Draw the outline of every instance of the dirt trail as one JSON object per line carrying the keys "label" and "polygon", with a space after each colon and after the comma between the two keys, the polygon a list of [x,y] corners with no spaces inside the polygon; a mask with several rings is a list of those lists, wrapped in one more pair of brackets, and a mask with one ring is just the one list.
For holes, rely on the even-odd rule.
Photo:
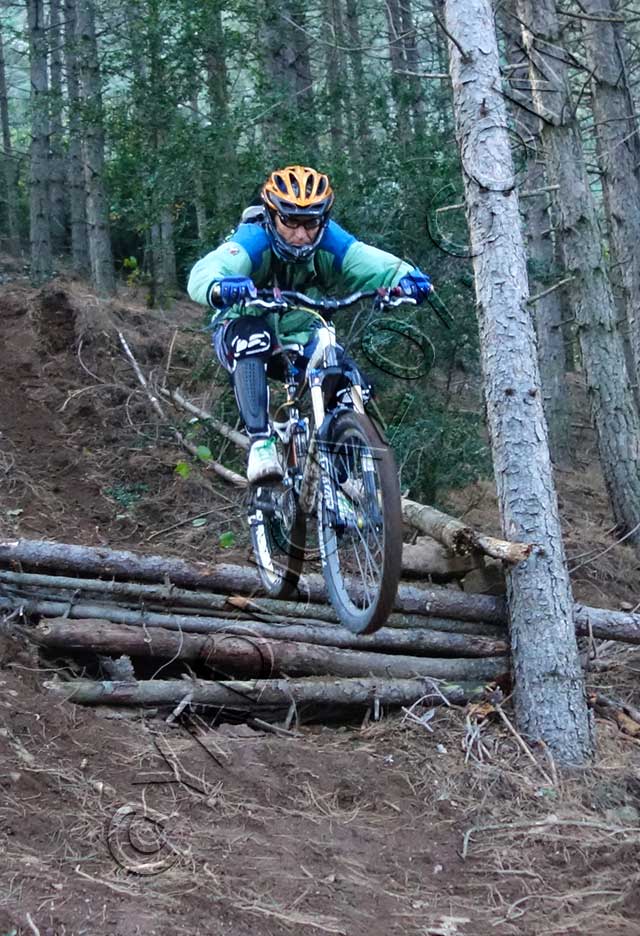
{"label": "dirt trail", "polygon": [[[168,725],[165,713],[130,714],[51,703],[43,684],[56,673],[43,671],[36,654],[17,641],[1,638],[0,666],[0,934],[170,936],[343,933],[347,936],[531,936],[535,934],[635,936],[640,908],[640,748],[610,722],[600,721],[598,766],[557,783],[527,760],[496,714],[439,708],[429,722],[419,724],[399,714],[365,725],[360,711],[351,726],[304,724],[292,735],[276,735],[241,723],[211,724],[202,712]],[[171,372],[185,385],[205,365],[207,337],[197,334],[198,310],[184,302],[168,317],[123,296],[102,310],[79,284],[60,280],[37,293],[14,279],[0,290],[0,535],[50,538],[194,557],[220,554],[219,534],[233,531],[238,558],[245,548],[236,495],[196,467],[185,480],[174,472],[181,455],[154,422],[108,329],[110,320],[127,329],[146,368],[161,370],[177,323]],[[562,478],[563,514],[571,553],[607,547],[608,508],[595,467]],[[638,599],[638,562],[631,552],[618,546],[578,577],[581,600],[612,606]],[[607,648],[610,669],[597,677],[610,693],[635,698],[639,652]],[[452,504],[474,524],[489,529],[497,514],[487,484],[452,494]],[[205,527],[186,523],[162,535],[161,529],[213,508]],[[48,660],[49,670],[64,669],[70,661]]]}

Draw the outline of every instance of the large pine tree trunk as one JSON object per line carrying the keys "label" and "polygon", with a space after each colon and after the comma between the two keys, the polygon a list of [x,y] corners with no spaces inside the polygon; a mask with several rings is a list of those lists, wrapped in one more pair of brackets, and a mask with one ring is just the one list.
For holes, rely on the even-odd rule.
{"label": "large pine tree trunk", "polygon": [[558,237],[567,274],[573,278],[568,290],[569,301],[576,322],[592,417],[597,433],[600,458],[615,519],[622,533],[630,533],[629,541],[640,543],[640,420],[629,382],[622,339],[618,330],[615,307],[607,272],[600,229],[585,167],[583,151],[571,95],[566,65],[562,55],[560,30],[555,0],[517,0],[518,15],[525,24],[523,40],[529,56],[533,98],[543,122],[542,138],[549,177],[558,186],[556,198]]}
{"label": "large pine tree trunk", "polygon": [[18,219],[17,180],[17,164],[14,160],[11,137],[4,56],[3,37],[0,29],[0,130],[3,153],[2,158],[3,174],[6,191],[4,197],[6,208],[6,231],[5,248],[11,254],[18,256],[20,252],[20,247]]}
{"label": "large pine tree trunk", "polygon": [[[420,69],[420,58],[417,45],[417,38],[412,9],[410,0],[400,0],[400,20],[402,25],[404,50],[408,71],[416,74]],[[414,130],[417,141],[423,143],[426,137],[426,111],[421,79],[412,74],[407,76],[406,80],[411,90],[410,99]]]}
{"label": "large pine tree trunk", "polygon": [[80,107],[79,73],[77,51],[76,28],[76,0],[65,0],[64,48],[68,102],[68,139],[66,176],[69,189],[72,269],[79,276],[86,277],[90,275],[91,269],[86,219],[86,193],[82,155]]}
{"label": "large pine tree trunk", "polygon": [[65,165],[63,149],[63,95],[62,84],[63,48],[61,22],[61,0],[50,0],[49,36],[50,60],[50,112],[51,116],[50,131],[50,181],[49,190],[52,248],[57,256],[65,250],[67,241]]}
{"label": "large pine tree trunk", "polygon": [[317,149],[316,128],[314,118],[315,109],[309,45],[304,4],[299,0],[284,0],[280,4],[274,0],[263,0],[262,14],[263,22],[261,33],[265,43],[266,70],[270,86],[269,90],[274,96],[273,107],[270,111],[266,131],[267,148],[271,150],[275,158],[281,159],[288,142],[295,138],[292,128],[295,124],[295,133],[303,135],[308,148]]}
{"label": "large pine tree trunk", "polygon": [[614,282],[621,292],[628,326],[634,384],[638,387],[640,379],[640,138],[628,81],[627,65],[624,54],[620,24],[611,21],[617,7],[609,0],[584,0],[583,9],[595,19],[583,21],[583,33],[593,73],[592,82],[592,104],[607,223],[613,262],[611,269]]}
{"label": "large pine tree trunk", "polygon": [[532,317],[527,303],[528,295],[526,263],[504,99],[501,93],[497,43],[491,0],[445,0],[446,26],[454,40],[449,43],[457,137],[461,152],[476,285],[482,361],[487,412],[504,537],[539,544],[528,559],[506,572],[515,680],[515,703],[518,728],[530,738],[543,741],[560,762],[582,764],[592,755],[593,741],[573,623],[571,593],[563,546],[549,454]]}
{"label": "large pine tree trunk", "polygon": [[541,296],[532,304],[538,344],[538,356],[551,455],[555,463],[562,463],[568,460],[570,449],[569,393],[566,378],[566,358],[563,328],[563,292],[557,288],[548,293],[548,288],[565,276],[556,265],[557,252],[553,237],[550,203],[544,164],[540,157],[540,138],[541,122],[535,113],[531,93],[527,86],[528,60],[522,47],[520,26],[514,16],[515,2],[500,9],[500,26],[504,35],[509,83],[518,96],[526,98],[525,106],[520,108],[515,104],[516,132],[521,138],[521,156],[526,162],[521,188],[525,192],[541,192],[536,197],[521,198],[521,210],[525,220],[530,292]]}
{"label": "large pine tree trunk", "polygon": [[354,110],[354,121],[357,132],[357,150],[361,163],[365,165],[371,136],[368,115],[369,107],[362,50],[359,18],[356,0],[346,0],[345,25],[348,42],[352,92],[352,99]]}
{"label": "large pine tree trunk", "polygon": [[93,0],[81,0],[76,6],[76,33],[79,55],[81,97],[83,108],[83,158],[87,200],[87,225],[92,276],[95,288],[103,297],[115,293],[115,279],[109,227],[108,202],[105,190],[104,165],[104,140],[102,94],[95,26],[95,10]]}
{"label": "large pine tree trunk", "polygon": [[27,0],[29,40],[31,93],[30,97],[31,113],[30,182],[30,223],[31,279],[34,284],[41,284],[51,275],[53,266],[51,244],[49,204],[49,185],[50,179],[47,50],[45,31],[43,0]]}

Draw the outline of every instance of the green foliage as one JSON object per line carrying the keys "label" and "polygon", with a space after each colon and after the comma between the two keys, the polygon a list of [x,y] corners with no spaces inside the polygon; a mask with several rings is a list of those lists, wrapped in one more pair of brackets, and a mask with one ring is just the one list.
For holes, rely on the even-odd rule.
{"label": "green foliage", "polygon": [[234,546],[236,541],[234,533],[231,531],[227,531],[220,535],[218,541],[219,545],[224,549],[228,549]]}
{"label": "green foliage", "polygon": [[132,483],[119,483],[104,489],[104,494],[114,500],[119,505],[127,511],[137,504],[148,491],[150,486],[143,482],[134,482]]}
{"label": "green foliage", "polygon": [[447,409],[436,401],[423,398],[409,403],[401,412],[404,417],[398,425],[391,424],[388,434],[401,470],[401,484],[403,489],[409,489],[411,497],[426,503],[437,504],[440,493],[449,488],[461,487],[476,479],[491,476],[491,458],[480,415]]}
{"label": "green foliage", "polygon": [[187,462],[181,461],[177,463],[174,470],[179,476],[185,480],[188,479],[191,473],[191,467]]}

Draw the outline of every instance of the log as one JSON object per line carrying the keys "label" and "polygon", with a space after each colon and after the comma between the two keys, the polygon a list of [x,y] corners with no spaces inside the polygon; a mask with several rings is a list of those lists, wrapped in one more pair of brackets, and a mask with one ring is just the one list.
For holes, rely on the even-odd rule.
{"label": "log", "polygon": [[[182,560],[153,555],[142,556],[129,552],[35,540],[1,540],[0,545],[0,565],[5,567],[50,570],[129,579],[138,579],[145,582],[170,582],[183,587],[233,593],[250,594],[261,591],[257,572],[249,567],[222,564],[188,563]],[[401,584],[395,608],[405,614],[502,624],[507,621],[506,602],[502,597],[469,594],[445,588],[424,589]],[[583,635],[592,632],[594,636],[636,643],[640,642],[640,615],[576,605],[575,618],[578,633]],[[302,587],[307,586],[306,593],[301,590],[300,601],[326,602],[326,594],[321,576],[315,575],[304,579]]]}
{"label": "log", "polygon": [[479,565],[479,561],[472,554],[462,555],[456,555],[430,537],[424,536],[418,538],[415,544],[403,544],[402,569],[403,574],[432,579],[437,582],[444,582],[462,578]]}
{"label": "log", "polygon": [[640,614],[602,609],[598,609],[576,604],[574,616],[578,636],[592,636],[598,638],[622,641],[634,644],[640,644]]}
{"label": "log", "polygon": [[[210,592],[181,589],[171,585],[159,585],[111,580],[91,579],[34,573],[14,572],[0,569],[0,583],[13,586],[28,597],[56,600],[69,600],[107,594],[111,600],[133,599],[151,609],[158,605],[164,610],[180,614],[192,608],[225,615],[241,616],[263,620],[274,619],[281,621],[285,618],[313,623],[318,621],[338,624],[337,614],[330,606],[314,605],[310,608],[300,603],[266,598],[255,599],[238,595],[220,595]],[[481,622],[459,621],[449,618],[424,617],[418,614],[393,613],[388,619],[387,626],[400,629],[425,628],[456,633],[499,638],[505,634],[505,625],[488,624]],[[63,594],[68,590],[69,596]]]}
{"label": "log", "polygon": [[28,614],[38,614],[47,617],[66,617],[74,619],[102,619],[143,628],[162,627],[187,634],[228,633],[302,642],[345,649],[366,649],[378,651],[407,652],[417,655],[436,653],[468,657],[481,657],[506,655],[508,647],[504,641],[423,629],[406,631],[384,628],[369,636],[360,637],[342,627],[284,621],[277,623],[254,620],[236,621],[227,618],[209,617],[194,615],[176,615],[124,608],[113,605],[78,601],[68,602],[6,596],[0,599],[0,610],[11,610],[21,606]]}
{"label": "log", "polygon": [[424,697],[429,706],[443,704],[443,697],[453,704],[463,704],[470,699],[481,699],[485,688],[476,684],[462,685],[437,684],[427,678],[389,680],[380,678],[344,679],[317,679],[294,681],[286,679],[209,682],[194,680],[152,680],[137,683],[80,679],[64,683],[54,680],[44,682],[44,688],[69,701],[81,704],[99,704],[132,706],[151,705],[175,705],[189,695],[191,704],[202,704],[241,710],[278,706],[290,707],[292,703],[314,703],[322,705],[370,705],[376,700],[385,705],[394,706],[408,706]]}
{"label": "log", "polygon": [[199,661],[221,673],[268,677],[285,674],[290,676],[329,675],[348,677],[376,675],[392,678],[410,678],[416,676],[426,676],[453,681],[489,681],[504,675],[508,670],[508,660],[504,658],[462,659],[428,658],[339,649],[306,643],[267,639],[253,636],[241,637],[225,633],[206,636],[178,633],[161,628],[142,629],[113,623],[107,620],[82,620],[54,619],[40,624],[32,633],[32,639],[41,646],[63,649],[67,651],[90,651],[101,654],[125,654],[130,657],[158,657],[174,660]]}
{"label": "log", "polygon": [[474,552],[479,552],[500,560],[514,564],[524,560],[530,555],[534,544],[513,543],[479,533],[461,521],[431,507],[403,498],[402,503],[403,517],[406,523],[431,537],[458,555],[468,555]]}
{"label": "log", "polygon": [[[207,589],[215,592],[253,594],[262,591],[258,572],[251,567],[223,564],[189,563],[183,560],[155,555],[138,555],[127,551],[32,540],[0,540],[0,566],[31,569],[152,582],[169,582],[184,588]],[[436,617],[448,617],[461,620],[501,623],[506,622],[506,605],[503,599],[490,596],[476,596],[444,588],[426,590],[401,584],[395,606],[398,611]],[[327,603],[327,596],[322,576],[313,574],[301,579],[299,602]]]}

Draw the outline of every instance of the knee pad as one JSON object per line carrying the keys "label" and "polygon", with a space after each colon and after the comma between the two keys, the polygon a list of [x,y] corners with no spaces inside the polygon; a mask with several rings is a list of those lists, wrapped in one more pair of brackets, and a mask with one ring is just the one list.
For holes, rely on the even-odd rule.
{"label": "knee pad", "polygon": [[246,358],[259,358],[265,361],[269,358],[273,345],[273,336],[270,327],[262,317],[250,316],[244,316],[230,322],[224,334],[224,340],[228,356],[234,364]]}

